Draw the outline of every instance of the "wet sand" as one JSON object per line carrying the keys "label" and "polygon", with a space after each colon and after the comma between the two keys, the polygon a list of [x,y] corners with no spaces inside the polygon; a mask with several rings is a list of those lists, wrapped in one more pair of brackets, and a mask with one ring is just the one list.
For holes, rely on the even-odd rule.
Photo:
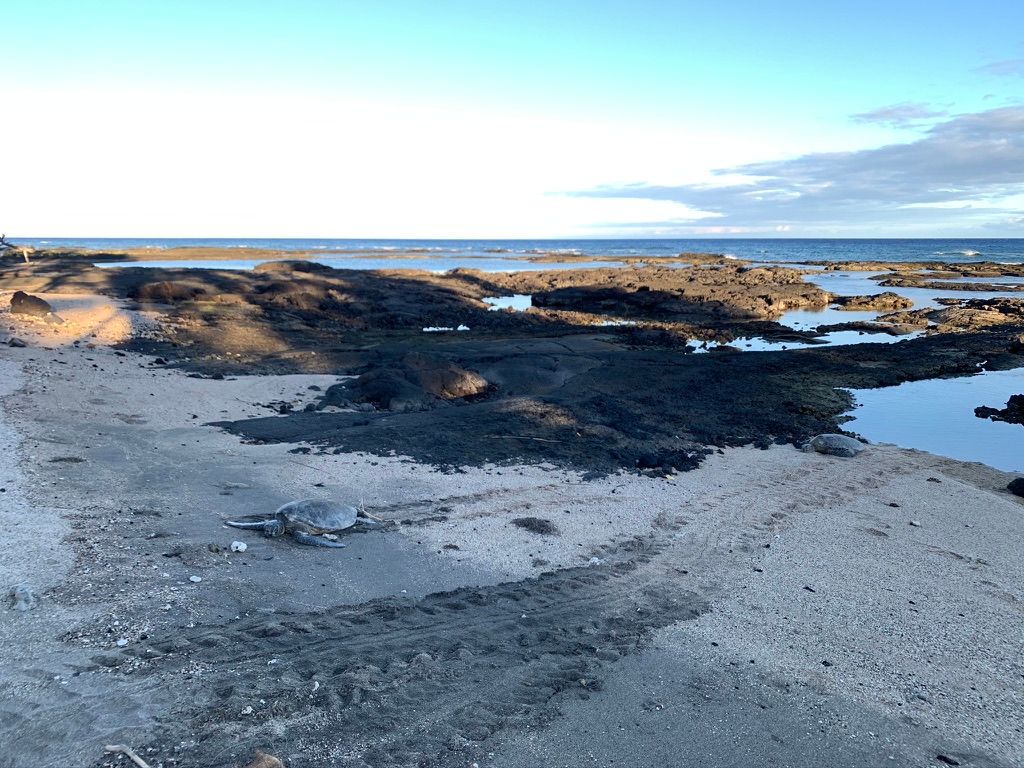
{"label": "wet sand", "polygon": [[[530,400],[585,416],[638,398],[653,415],[677,409],[684,401],[637,397],[636,380],[664,386],[656,372],[677,348],[584,332],[564,320],[547,342],[516,327],[517,344],[569,344],[542,393],[401,413],[355,412],[323,402],[331,386],[351,387],[365,367],[402,360],[412,336],[368,329],[299,355],[204,347],[200,324],[166,304],[136,303],[104,284],[105,295],[44,294],[67,322],[56,326],[0,314],[27,347],[2,349],[4,465],[0,508],[12,555],[0,563],[3,584],[29,583],[40,597],[33,611],[3,611],[0,633],[11,662],[0,671],[4,757],[14,766],[126,765],[101,753],[104,743],[129,743],[154,766],[244,766],[260,748],[292,766],[834,765],[1018,765],[1024,758],[1021,583],[1022,502],[1005,491],[1009,474],[889,446],[872,446],[854,460],[798,452],[790,443],[837,418],[845,404],[830,388],[843,376],[882,382],[956,373],[1009,353],[1008,329],[833,350],[759,354],[681,355],[687,366],[731,366],[721,382],[777,367],[776,380],[750,393],[757,408],[709,407],[710,393],[668,427],[720,413],[676,440],[647,431],[669,460],[639,462],[644,436],[595,430],[570,451],[562,443],[579,425],[544,421],[536,411],[485,423],[528,439],[450,438],[481,422],[461,414]],[[310,548],[223,527],[223,521],[314,494],[359,503],[394,527],[347,537],[344,551]],[[754,415],[772,409],[771,391],[801,400],[786,413],[805,416],[788,432]],[[487,354],[481,340],[440,339],[431,352],[457,345],[455,359],[469,367]],[[636,368],[647,357],[649,365],[617,391],[592,371]],[[544,535],[512,522],[526,517],[549,521],[554,531]],[[313,418],[333,423],[334,437],[311,433]],[[508,330],[497,329],[489,343],[508,351]],[[673,370],[699,382],[712,367]],[[580,411],[586,391],[604,396]],[[469,459],[488,442],[505,446]],[[674,471],[692,453],[694,471]],[[497,391],[524,385],[502,378]]]}

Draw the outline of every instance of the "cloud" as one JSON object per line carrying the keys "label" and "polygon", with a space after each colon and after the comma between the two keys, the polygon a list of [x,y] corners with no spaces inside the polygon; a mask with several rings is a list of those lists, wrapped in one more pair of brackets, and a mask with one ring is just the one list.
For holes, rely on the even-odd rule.
{"label": "cloud", "polygon": [[712,183],[660,186],[640,184],[599,188],[575,193],[586,196],[673,201],[715,215],[714,226],[751,227],[762,231],[800,224],[803,228],[867,228],[875,225],[893,227],[955,223],[979,225],[1023,213],[1008,199],[1024,193],[1024,105],[959,115],[934,126],[919,140],[857,151],[809,154],[789,159],[749,164],[716,170]]}
{"label": "cloud", "polygon": [[980,71],[985,73],[999,76],[1018,77],[1024,77],[1024,58],[996,61],[980,67]]}
{"label": "cloud", "polygon": [[917,125],[921,121],[946,116],[946,112],[933,110],[926,104],[922,103],[904,102],[853,115],[852,119],[858,122],[880,124],[898,128]]}

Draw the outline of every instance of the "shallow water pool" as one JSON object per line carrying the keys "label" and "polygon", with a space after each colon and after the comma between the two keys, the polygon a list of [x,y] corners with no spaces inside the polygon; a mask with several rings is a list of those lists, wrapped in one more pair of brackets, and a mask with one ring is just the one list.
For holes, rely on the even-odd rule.
{"label": "shallow water pool", "polygon": [[489,310],[494,311],[510,309],[517,312],[524,311],[532,306],[532,295],[512,294],[514,295],[495,297],[486,297],[481,300],[490,306]]}
{"label": "shallow water pool", "polygon": [[1003,408],[1011,395],[1024,392],[1024,367],[1012,370],[984,372],[967,377],[909,382],[892,387],[851,391],[858,405],[850,414],[855,418],[844,425],[844,429],[854,432],[873,442],[891,443],[965,461],[978,461],[1008,472],[1024,472],[1024,425],[995,422],[974,416],[974,408],[981,405]]}
{"label": "shallow water pool", "polygon": [[[842,296],[872,295],[884,292],[891,292],[911,299],[914,303],[913,309],[934,308],[942,307],[936,302],[936,298],[977,299],[984,299],[1010,295],[1019,295],[1013,291],[992,292],[982,291],[898,287],[880,286],[876,281],[869,279],[872,273],[862,272],[828,272],[818,275],[808,276],[808,281],[831,293]],[[986,282],[998,282],[995,278]]]}

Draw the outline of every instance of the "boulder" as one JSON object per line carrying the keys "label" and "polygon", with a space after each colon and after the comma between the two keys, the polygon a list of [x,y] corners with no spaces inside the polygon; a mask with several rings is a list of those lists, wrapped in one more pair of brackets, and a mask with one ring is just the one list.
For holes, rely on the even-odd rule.
{"label": "boulder", "polygon": [[10,309],[13,314],[20,314],[35,317],[44,318],[53,314],[52,307],[48,302],[40,298],[18,290],[13,295],[11,299]]}
{"label": "boulder", "polygon": [[345,388],[351,399],[371,404],[379,409],[400,412],[410,412],[427,410],[435,404],[436,399],[411,382],[399,371],[385,369],[366,372]]}
{"label": "boulder", "polygon": [[350,407],[353,403],[370,404],[380,409],[401,412],[427,410],[447,401],[455,401],[485,394],[490,385],[487,380],[476,372],[467,370],[448,360],[418,353],[409,353],[395,366],[378,368],[363,374],[353,381],[330,387],[320,402],[320,408],[332,405]]}
{"label": "boulder", "polygon": [[447,400],[479,396],[485,392],[489,386],[487,380],[478,373],[463,368],[447,360],[417,353],[410,353],[403,358],[403,364],[411,374],[411,376],[422,389],[433,396]]}
{"label": "boulder", "polygon": [[1024,497],[1024,476],[1013,480],[1007,485],[1007,489],[1016,496]]}

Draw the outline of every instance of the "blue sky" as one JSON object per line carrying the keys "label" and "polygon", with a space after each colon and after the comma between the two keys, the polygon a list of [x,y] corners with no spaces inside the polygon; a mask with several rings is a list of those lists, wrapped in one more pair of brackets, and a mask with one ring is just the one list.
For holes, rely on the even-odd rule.
{"label": "blue sky", "polygon": [[[8,178],[15,172],[23,187],[0,191],[0,227],[30,235],[169,236],[505,237],[729,234],[967,236],[1024,235],[1024,4],[1013,2],[670,2],[266,2],[57,2],[5,3],[0,64],[0,99],[28,119],[7,122]],[[843,180],[865,166],[853,189]],[[927,193],[907,194],[920,179]]]}

